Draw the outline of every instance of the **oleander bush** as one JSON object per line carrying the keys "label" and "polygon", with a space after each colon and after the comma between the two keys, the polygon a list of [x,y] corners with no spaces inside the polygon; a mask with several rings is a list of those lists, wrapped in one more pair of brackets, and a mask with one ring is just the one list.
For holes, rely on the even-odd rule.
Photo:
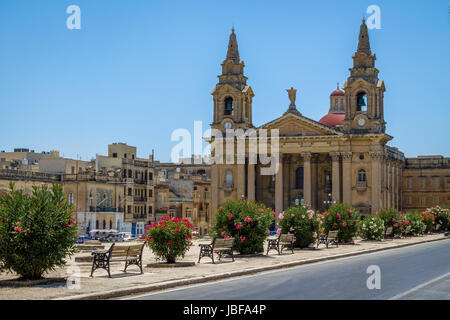
{"label": "oleander bush", "polygon": [[422,215],[417,212],[408,212],[405,214],[407,221],[410,223],[408,224],[411,228],[411,234],[413,235],[417,235],[421,234],[424,224],[424,223],[421,216]]}
{"label": "oleander bush", "polygon": [[10,191],[0,194],[0,270],[14,272],[18,274],[22,280],[32,280],[41,279],[45,273],[66,264],[65,258],[74,254],[76,249],[75,244],[77,237],[77,226],[72,217],[73,207],[66,203],[61,185],[54,185],[50,188],[46,186],[32,188],[32,194],[28,195],[22,190],[15,189],[14,184],[10,184]]}
{"label": "oleander bush", "polygon": [[435,225],[440,224],[440,229],[442,230],[446,230],[450,228],[450,210],[447,208],[445,208],[438,206],[431,208],[430,211],[435,217]]}
{"label": "oleander bush", "polygon": [[294,234],[295,238],[295,246],[302,248],[313,245],[318,236],[320,221],[321,223],[321,218],[319,214],[309,207],[305,206],[296,206],[288,208],[285,212],[279,214],[279,224],[281,227],[281,232],[285,234]]}
{"label": "oleander bush", "polygon": [[404,233],[405,227],[403,227],[409,223],[405,222],[405,218],[400,212],[396,210],[391,208],[392,209],[383,209],[376,213],[376,215],[380,217],[384,222],[385,229],[386,229],[392,226],[394,235],[400,236]]}
{"label": "oleander bush", "polygon": [[384,221],[377,215],[367,215],[360,223],[360,235],[362,239],[367,240],[380,240],[384,238],[385,227],[384,226]]}
{"label": "oleander bush", "polygon": [[187,219],[183,219],[170,217],[162,217],[161,221],[152,224],[146,227],[146,243],[153,252],[158,258],[163,259],[168,263],[175,263],[177,258],[184,257],[185,253],[189,250],[191,243],[193,226]]}
{"label": "oleander bush", "polygon": [[219,207],[215,217],[215,225],[212,230],[214,237],[226,238],[235,237],[234,248],[241,254],[248,254],[262,252],[264,251],[263,246],[265,239],[269,233],[269,226],[274,220],[274,212],[263,204],[246,200],[231,200],[226,202],[223,206]]}
{"label": "oleander bush", "polygon": [[353,242],[353,238],[357,235],[359,228],[360,217],[360,213],[354,208],[348,205],[336,202],[327,211],[323,213],[323,221],[324,233],[327,233],[332,230],[339,230],[338,238],[340,242]]}
{"label": "oleander bush", "polygon": [[431,211],[426,211],[422,212],[421,217],[423,221],[423,222],[426,226],[426,232],[432,232],[434,227],[435,221],[435,216]]}

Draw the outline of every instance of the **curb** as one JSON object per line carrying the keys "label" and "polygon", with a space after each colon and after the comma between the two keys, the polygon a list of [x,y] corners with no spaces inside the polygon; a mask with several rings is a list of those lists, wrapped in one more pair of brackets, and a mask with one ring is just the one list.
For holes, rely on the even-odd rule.
{"label": "curb", "polygon": [[53,300],[88,300],[107,299],[132,295],[136,294],[162,290],[182,286],[202,283],[253,274],[279,269],[289,268],[302,265],[355,256],[382,251],[438,241],[449,240],[448,236],[442,238],[425,240],[419,242],[400,244],[395,246],[378,248],[362,251],[352,252],[331,256],[311,259],[300,261],[296,261],[263,267],[258,267],[241,271],[237,271],[193,278],[189,279],[168,281],[164,283],[141,286],[137,286],[124,289],[111,290],[109,291],[98,293],[84,294],[76,296],[57,298]]}

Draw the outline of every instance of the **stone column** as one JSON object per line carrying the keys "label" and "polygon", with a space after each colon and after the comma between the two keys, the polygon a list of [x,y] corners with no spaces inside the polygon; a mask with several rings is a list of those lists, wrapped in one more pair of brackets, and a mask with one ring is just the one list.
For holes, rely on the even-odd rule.
{"label": "stone column", "polygon": [[[210,211],[211,223],[215,223],[215,214],[217,211],[219,204],[219,182],[218,165],[216,164],[212,164],[211,167],[211,202]],[[152,212],[156,212],[156,207],[154,207]]]}
{"label": "stone column", "polygon": [[312,192],[311,187],[312,189],[311,178],[311,152],[302,152],[301,155],[303,157],[304,179],[304,186],[303,184],[304,195],[305,205],[311,206],[312,202]]}
{"label": "stone column", "polygon": [[248,167],[248,200],[253,201],[255,201],[255,165],[253,164],[249,164]]}
{"label": "stone column", "polygon": [[332,159],[332,200],[341,202],[340,201],[340,168],[339,164],[340,154],[339,152],[334,151],[329,153]]}
{"label": "stone column", "polygon": [[278,169],[276,174],[275,189],[275,210],[277,214],[282,212],[283,210],[283,156],[284,155],[280,154],[279,163]]}
{"label": "stone column", "polygon": [[345,204],[351,205],[352,203],[352,186],[353,182],[352,175],[352,165],[351,167],[352,161],[352,152],[341,152],[342,159],[343,163],[343,201],[341,201]]}
{"label": "stone column", "polygon": [[391,184],[392,188],[391,193],[391,207],[397,209],[395,202],[396,196],[396,178],[395,173],[396,163],[392,161],[391,174],[392,179]]}
{"label": "stone column", "polygon": [[372,159],[372,176],[371,180],[372,180],[371,184],[372,194],[372,214],[380,210],[381,206],[382,195],[381,186],[382,185],[381,180],[383,172],[382,170],[382,166],[383,152],[377,151],[373,152],[369,152]]}
{"label": "stone column", "polygon": [[240,199],[241,199],[243,195],[245,198],[245,165],[243,164],[238,164],[237,167],[237,180],[236,178],[237,184],[237,198]]}
{"label": "stone column", "polygon": [[386,169],[387,173],[386,177],[387,177],[386,183],[387,193],[387,203],[386,208],[391,208],[391,193],[392,189],[391,180],[391,163],[388,158],[386,162]]}

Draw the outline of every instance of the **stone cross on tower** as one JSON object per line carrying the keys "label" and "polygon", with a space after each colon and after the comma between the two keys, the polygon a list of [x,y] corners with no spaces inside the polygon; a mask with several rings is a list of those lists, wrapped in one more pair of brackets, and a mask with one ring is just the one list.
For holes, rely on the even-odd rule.
{"label": "stone cross on tower", "polygon": [[286,89],[287,92],[290,100],[290,104],[288,110],[284,113],[292,113],[296,115],[301,116],[301,113],[297,110],[295,102],[296,100],[296,95],[297,89],[294,89],[292,86],[290,89]]}

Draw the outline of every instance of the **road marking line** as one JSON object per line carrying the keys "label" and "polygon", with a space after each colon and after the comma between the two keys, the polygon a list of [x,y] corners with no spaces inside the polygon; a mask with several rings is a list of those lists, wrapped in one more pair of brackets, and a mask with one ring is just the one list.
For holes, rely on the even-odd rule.
{"label": "road marking line", "polygon": [[450,276],[450,272],[447,273],[443,275],[426,282],[411,289],[402,293],[389,298],[389,300],[397,300],[412,293],[421,289],[433,283],[443,279],[444,278]]}

